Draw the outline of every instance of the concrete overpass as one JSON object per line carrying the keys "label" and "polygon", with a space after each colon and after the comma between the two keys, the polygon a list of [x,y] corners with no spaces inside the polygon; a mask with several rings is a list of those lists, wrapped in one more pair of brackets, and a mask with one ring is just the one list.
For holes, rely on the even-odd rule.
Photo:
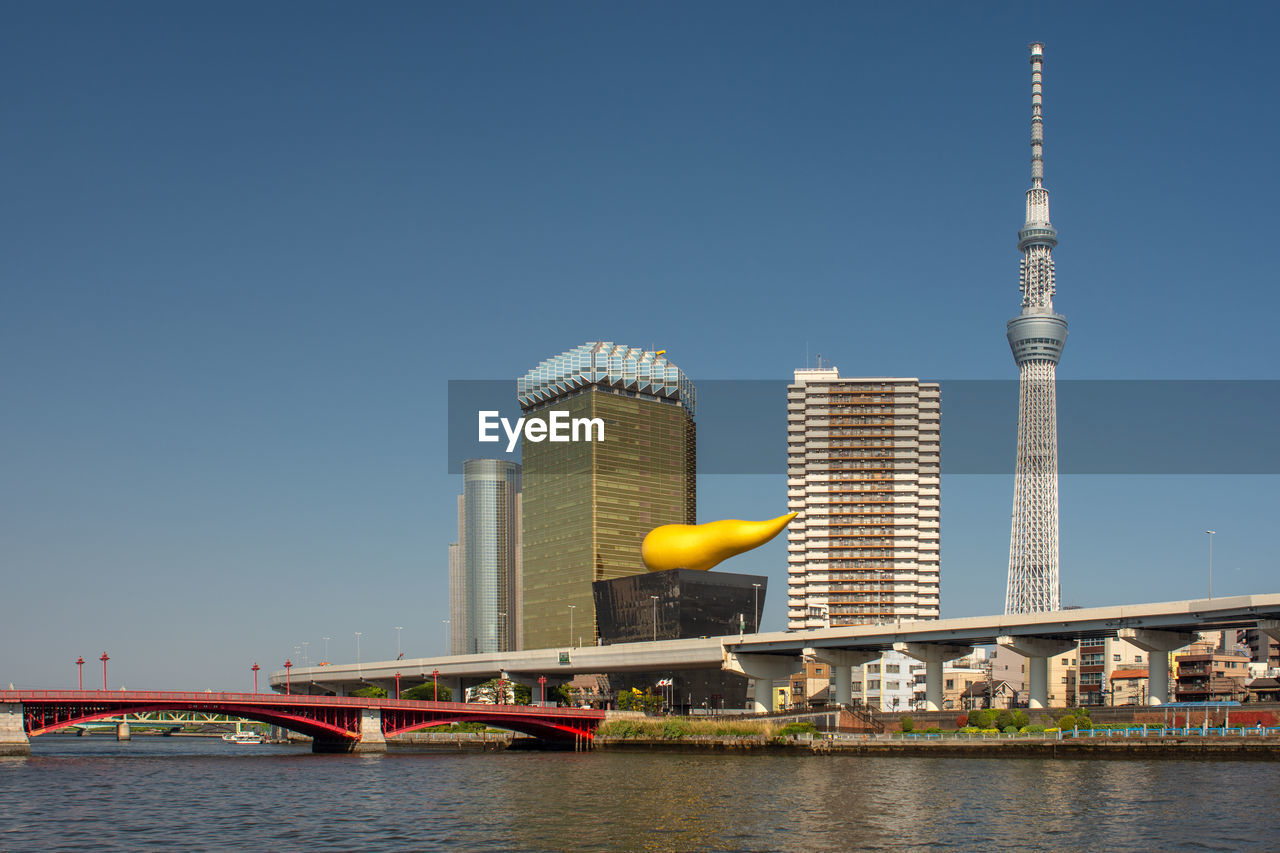
{"label": "concrete overpass", "polygon": [[[769,682],[797,671],[804,656],[826,661],[834,668],[834,701],[848,703],[851,669],[892,649],[926,662],[926,708],[936,710],[941,706],[943,663],[968,654],[977,645],[1000,645],[1028,657],[1030,707],[1047,705],[1047,660],[1083,640],[1119,636],[1148,651],[1151,664],[1148,696],[1152,705],[1168,701],[1167,665],[1169,652],[1195,640],[1194,632],[1255,627],[1280,640],[1280,593],[1156,603],[1098,607],[1040,613],[901,622],[792,632],[777,632],[589,647],[538,649],[509,652],[292,668],[288,677],[283,669],[270,674],[270,687],[283,693],[287,681],[292,692],[344,694],[370,684],[393,690],[398,672],[402,688],[431,681],[437,671],[441,682],[459,691],[464,679],[483,680],[503,676],[528,684],[542,675],[559,682],[583,673],[655,672],[716,668],[739,673],[756,682]],[[767,687],[757,684],[756,697],[768,695]]]}

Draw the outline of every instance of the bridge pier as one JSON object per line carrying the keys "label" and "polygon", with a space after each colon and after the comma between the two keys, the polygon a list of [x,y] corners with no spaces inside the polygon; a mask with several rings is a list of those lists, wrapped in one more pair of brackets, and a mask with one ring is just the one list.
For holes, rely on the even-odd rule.
{"label": "bridge pier", "polygon": [[1118,637],[1147,652],[1148,656],[1148,705],[1159,705],[1168,701],[1168,684],[1169,652],[1187,645],[1195,641],[1197,635],[1189,633],[1129,628],[1121,628],[1118,632]]}
{"label": "bridge pier", "polygon": [[723,653],[722,669],[744,675],[749,679],[753,695],[753,712],[758,713],[765,713],[771,709],[762,701],[762,696],[766,699],[771,699],[771,688],[773,681],[787,678],[799,668],[798,658],[786,655],[750,654],[739,654],[731,652],[726,648]]}
{"label": "bridge pier", "polygon": [[122,721],[116,725],[116,733],[117,741],[123,742],[131,740],[131,731],[128,722]]}
{"label": "bridge pier", "polygon": [[803,651],[803,655],[824,663],[831,667],[831,672],[829,696],[832,704],[847,706],[852,704],[852,694],[851,689],[853,668],[861,666],[881,656],[875,652],[851,651],[806,647]]}
{"label": "bridge pier", "polygon": [[997,636],[997,644],[1027,658],[1029,699],[1028,706],[1032,709],[1042,709],[1048,707],[1048,659],[1077,647],[1076,641],[1050,637],[1016,636]]}
{"label": "bridge pier", "polygon": [[0,703],[0,756],[27,756],[31,754],[30,743],[23,724],[23,704],[16,703]]}
{"label": "bridge pier", "polygon": [[385,753],[388,749],[382,729],[381,712],[377,709],[361,709],[360,736],[357,740],[315,737],[312,746],[313,753]]}
{"label": "bridge pier", "polygon": [[929,643],[894,642],[894,650],[908,657],[925,662],[925,711],[941,711],[944,700],[943,678],[945,662],[972,654],[973,648],[969,646]]}

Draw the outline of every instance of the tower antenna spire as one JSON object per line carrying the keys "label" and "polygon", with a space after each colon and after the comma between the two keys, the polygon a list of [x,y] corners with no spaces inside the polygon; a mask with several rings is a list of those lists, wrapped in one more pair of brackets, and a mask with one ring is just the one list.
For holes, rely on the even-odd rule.
{"label": "tower antenna spire", "polygon": [[1060,610],[1058,478],[1056,422],[1056,370],[1067,336],[1067,318],[1054,312],[1053,299],[1056,288],[1052,250],[1057,246],[1057,232],[1049,219],[1049,194],[1043,183],[1043,43],[1030,43],[1032,95],[1031,134],[1031,186],[1026,193],[1026,218],[1018,236],[1018,246],[1023,255],[1020,272],[1021,313],[1007,323],[1007,338],[1019,370],[1019,417],[1017,455],[1006,608],[1008,614]]}

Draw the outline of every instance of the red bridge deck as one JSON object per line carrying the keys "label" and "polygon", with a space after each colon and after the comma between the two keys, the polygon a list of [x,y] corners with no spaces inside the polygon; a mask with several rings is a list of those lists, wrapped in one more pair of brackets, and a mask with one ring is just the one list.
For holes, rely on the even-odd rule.
{"label": "red bridge deck", "polygon": [[456,722],[477,722],[550,740],[591,739],[605,712],[589,709],[282,694],[151,691],[86,691],[0,690],[0,702],[23,705],[23,726],[28,735],[35,736],[67,726],[125,714],[180,710],[221,713],[271,724],[327,741],[359,742],[362,738],[362,719],[366,738],[376,711],[383,737]]}

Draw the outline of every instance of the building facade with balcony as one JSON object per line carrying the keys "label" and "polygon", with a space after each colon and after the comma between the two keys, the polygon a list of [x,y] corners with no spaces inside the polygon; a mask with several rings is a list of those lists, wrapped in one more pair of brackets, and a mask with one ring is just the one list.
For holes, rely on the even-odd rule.
{"label": "building facade with balcony", "polygon": [[800,514],[788,529],[788,630],[939,618],[940,608],[940,386],[910,378],[841,378],[836,367],[797,370],[787,395],[788,509]]}

